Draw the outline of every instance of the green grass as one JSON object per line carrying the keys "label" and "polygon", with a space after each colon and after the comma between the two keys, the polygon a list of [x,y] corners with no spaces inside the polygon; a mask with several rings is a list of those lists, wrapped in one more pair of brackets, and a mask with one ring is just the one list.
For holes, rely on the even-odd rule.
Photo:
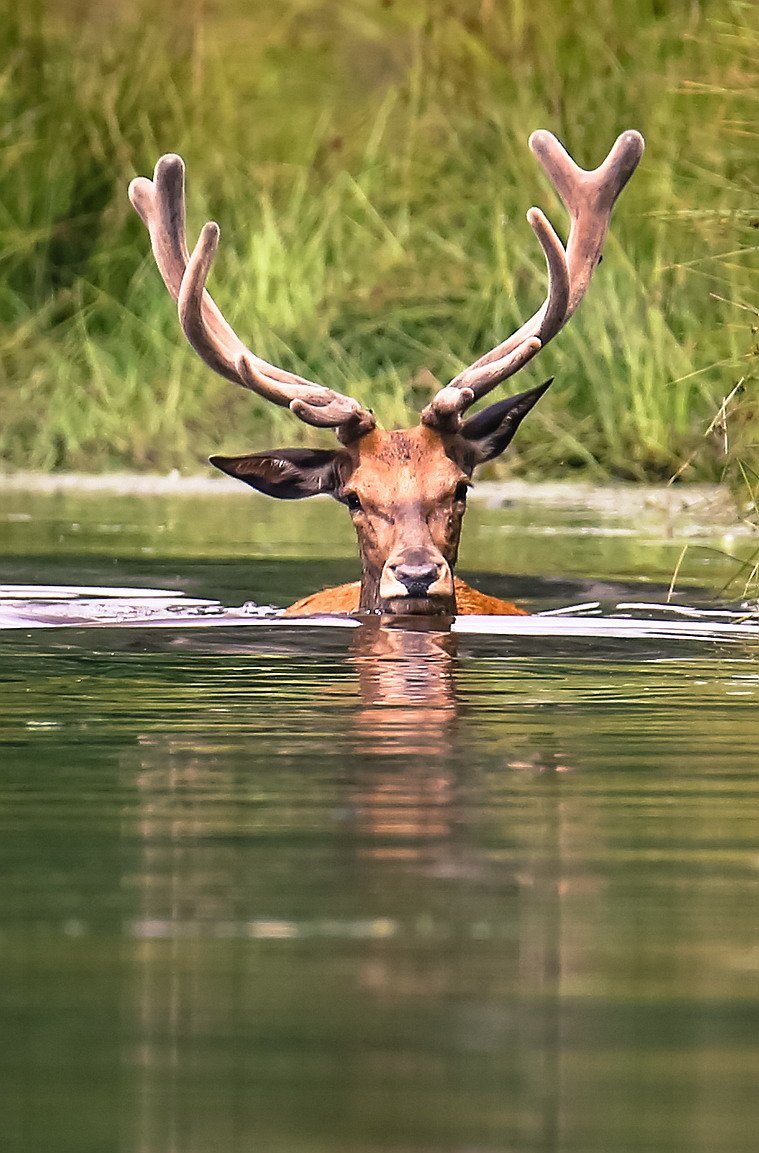
{"label": "green grass", "polygon": [[[755,344],[759,194],[756,166],[759,30],[752,4],[599,0],[590,19],[581,0],[414,2],[286,0],[257,10],[244,0],[188,1],[170,6],[54,4],[29,8],[2,0],[0,88],[0,457],[7,467],[197,470],[208,453],[320,440],[294,418],[215,377],[185,348],[174,311],[148,253],[147,236],[125,198],[132,175],[149,173],[161,152],[179,150],[188,162],[190,233],[212,216],[224,233],[211,289],[239,333],[257,352],[370,403],[385,424],[409,423],[428,396],[430,374],[442,382],[520,323],[545,292],[541,254],[524,216],[531,203],[545,207],[563,231],[564,218],[525,143],[536,126],[555,130],[582,164],[595,165],[622,128],[639,127],[649,139],[645,160],[616,210],[603,264],[577,317],[514,387],[555,374],[557,383],[518,436],[507,466],[527,474],[667,478],[691,458],[682,478],[713,478],[759,468]],[[720,403],[742,377],[746,388],[731,415],[729,456],[718,433],[703,437]]]}

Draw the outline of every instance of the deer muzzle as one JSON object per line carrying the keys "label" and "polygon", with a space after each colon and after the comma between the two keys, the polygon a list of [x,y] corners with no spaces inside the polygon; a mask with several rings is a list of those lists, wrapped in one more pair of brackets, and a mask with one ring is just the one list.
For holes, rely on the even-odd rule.
{"label": "deer muzzle", "polygon": [[397,614],[430,614],[453,611],[454,595],[453,578],[449,564],[441,554],[417,550],[405,550],[405,552],[389,558],[382,571],[379,593],[384,611]]}

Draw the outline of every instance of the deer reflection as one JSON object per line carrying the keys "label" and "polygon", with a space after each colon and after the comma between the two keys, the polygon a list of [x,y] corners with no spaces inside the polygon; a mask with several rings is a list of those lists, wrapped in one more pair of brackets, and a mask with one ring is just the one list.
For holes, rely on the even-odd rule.
{"label": "deer reflection", "polygon": [[410,618],[403,626],[378,621],[364,626],[354,636],[351,655],[357,669],[361,706],[356,723],[357,749],[368,754],[383,756],[389,752],[412,756],[439,756],[450,746],[447,738],[458,714],[453,675],[456,641],[452,633],[422,624],[415,625]]}
{"label": "deer reflection", "polygon": [[353,723],[353,739],[356,755],[351,784],[357,831],[365,846],[360,852],[378,857],[421,857],[425,844],[451,835],[456,801],[456,781],[450,755],[459,714],[453,672],[456,644],[452,633],[408,624],[399,627],[378,622],[358,631],[352,644],[352,659],[357,670],[360,704]]}
{"label": "deer reflection", "polygon": [[[268,746],[255,760],[244,733],[261,734],[261,707],[270,689],[271,652],[252,652],[262,681],[246,680],[232,713],[193,722],[190,697],[179,691],[174,731],[145,735],[125,765],[138,798],[139,861],[131,878],[137,910],[131,931],[138,939],[130,997],[138,1043],[124,1058],[138,1072],[133,1135],[143,1153],[176,1148],[191,1153],[215,1143],[240,1152],[259,1131],[283,1132],[278,1093],[320,1133],[321,1147],[333,1147],[350,1117],[357,1147],[374,1147],[378,1135],[357,1120],[382,1092],[382,1113],[391,1116],[409,1080],[439,1106],[457,1092],[465,1109],[473,1061],[482,1086],[477,1112],[462,1126],[503,1125],[505,1093],[511,1117],[527,1116],[546,1150],[554,1148],[561,1085],[557,991],[567,948],[560,918],[562,859],[571,852],[560,796],[550,787],[535,791],[535,836],[515,841],[509,805],[499,798],[489,847],[483,814],[498,772],[524,774],[503,764],[503,747],[487,771],[477,759],[479,733],[460,702],[457,637],[440,625],[376,620],[351,634],[348,683],[337,678],[325,696],[319,669],[312,676],[307,703],[299,695],[268,705]],[[309,1087],[311,1053],[335,1071],[328,1093],[345,1107],[325,1123]],[[331,738],[323,770],[308,763],[320,753],[310,728],[316,715]],[[426,1042],[406,1040],[406,1017],[432,1023]],[[531,780],[553,760],[532,749],[518,763],[531,764]],[[188,1106],[184,1082],[200,1067],[206,1079]],[[235,1038],[246,1062],[239,1064],[217,1038]],[[385,1029],[398,1040],[386,1046]]]}

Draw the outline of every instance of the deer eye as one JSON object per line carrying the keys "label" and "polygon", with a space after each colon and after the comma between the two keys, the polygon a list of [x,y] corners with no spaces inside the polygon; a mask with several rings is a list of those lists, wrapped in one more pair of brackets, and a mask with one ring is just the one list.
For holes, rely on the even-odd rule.
{"label": "deer eye", "polygon": [[345,502],[348,508],[352,512],[356,512],[361,511],[362,507],[361,500],[355,492],[352,492],[345,494]]}
{"label": "deer eye", "polygon": [[469,487],[468,483],[462,481],[457,486],[454,492],[454,502],[459,503],[466,503]]}

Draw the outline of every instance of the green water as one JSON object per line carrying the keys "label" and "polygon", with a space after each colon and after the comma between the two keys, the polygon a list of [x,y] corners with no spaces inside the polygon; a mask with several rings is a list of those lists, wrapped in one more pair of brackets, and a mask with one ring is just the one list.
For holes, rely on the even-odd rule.
{"label": "green water", "polygon": [[[756,646],[710,641],[450,636],[375,627],[360,629],[55,629],[0,633],[0,1147],[13,1153],[183,1153],[324,1150],[754,1153],[759,1129],[759,670]],[[281,506],[245,499],[26,497],[5,493],[0,518],[0,582],[151,585],[239,604],[246,599],[279,603],[354,573],[349,533],[329,505]],[[682,542],[651,535],[589,536],[583,515],[473,510],[462,566],[490,591],[526,597],[535,609],[581,599],[660,597],[681,552]],[[685,558],[681,599],[709,603],[735,567],[710,544]]]}

